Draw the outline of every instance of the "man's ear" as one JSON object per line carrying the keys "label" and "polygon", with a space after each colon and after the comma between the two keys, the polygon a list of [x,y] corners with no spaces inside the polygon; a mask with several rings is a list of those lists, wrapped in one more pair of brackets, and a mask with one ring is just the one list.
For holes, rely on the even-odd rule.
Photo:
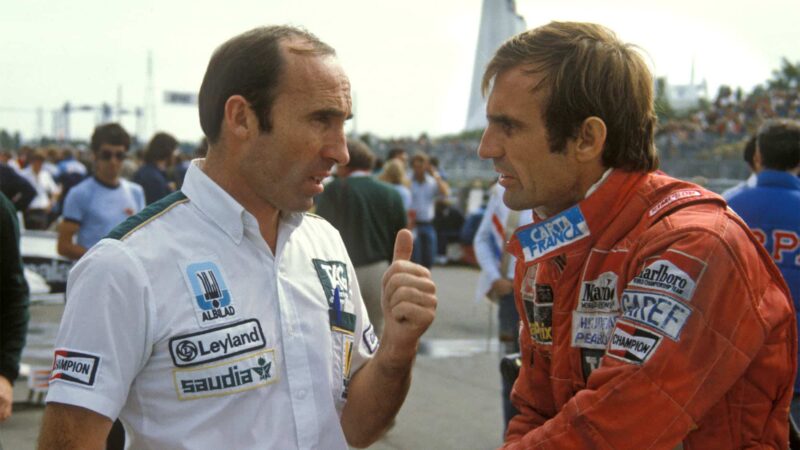
{"label": "man's ear", "polygon": [[223,131],[227,131],[228,135],[237,139],[246,140],[250,134],[258,132],[258,121],[247,100],[242,95],[233,95],[227,99],[224,108],[223,127]]}
{"label": "man's ear", "polygon": [[757,173],[761,171],[762,167],[762,158],[760,150],[757,146],[753,156],[753,168],[755,173]]}
{"label": "man's ear", "polygon": [[607,129],[603,120],[596,116],[592,116],[585,119],[579,128],[576,140],[576,157],[579,162],[588,162],[596,160],[599,161],[602,159],[602,152],[606,141],[607,133]]}

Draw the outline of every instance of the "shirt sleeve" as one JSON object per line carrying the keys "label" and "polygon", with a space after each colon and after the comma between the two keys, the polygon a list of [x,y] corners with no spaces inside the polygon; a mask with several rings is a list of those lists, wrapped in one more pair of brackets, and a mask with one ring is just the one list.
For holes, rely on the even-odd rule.
{"label": "shirt sleeve", "polygon": [[14,206],[4,195],[0,193],[0,374],[13,383],[18,376],[20,356],[25,343],[29,316],[28,310],[29,304],[29,293],[19,249],[19,230]]}
{"label": "shirt sleeve", "polygon": [[473,244],[476,260],[481,269],[481,272],[476,290],[476,298],[481,299],[487,294],[494,282],[502,277],[499,266],[500,262],[497,256],[497,250],[501,251],[504,249],[496,249],[496,244],[492,240],[494,239],[492,231],[492,218],[498,206],[498,201],[501,201],[497,190],[493,188],[493,191],[473,240]]}
{"label": "shirt sleeve", "polygon": [[[557,412],[551,408],[553,393],[549,383],[572,383],[568,380],[545,379],[534,353],[533,368],[524,367],[511,395],[522,416],[511,423],[505,447],[509,449],[622,448],[672,448],[683,440],[729,392],[734,384],[746,376],[742,391],[736,393],[753,413],[753,420],[765,420],[767,413],[791,394],[794,365],[791,361],[795,347],[794,315],[786,294],[763,267],[753,243],[740,232],[738,239],[723,238],[715,232],[704,230],[651,236],[643,250],[633,257],[632,265],[637,271],[621,289],[622,316],[618,318],[600,367],[590,374],[585,388],[581,389]],[[662,266],[675,273],[683,273],[681,282],[671,285],[653,282],[659,278],[644,271]],[[747,371],[758,357],[758,375]],[[530,346],[530,336],[523,336],[523,349]],[[560,393],[575,388],[561,386]]]}
{"label": "shirt sleeve", "polygon": [[74,188],[69,190],[64,202],[63,219],[78,223],[82,223],[85,211],[84,207],[85,203],[85,197],[83,194],[83,189]]}
{"label": "shirt sleeve", "polygon": [[128,251],[120,241],[105,239],[92,248],[78,263],[69,275],[66,306],[55,344],[54,363],[47,400],[84,407],[112,419],[116,418],[126,401],[129,389],[135,377],[149,358],[153,340],[151,334],[151,316],[148,299],[150,289],[147,275],[139,260]]}

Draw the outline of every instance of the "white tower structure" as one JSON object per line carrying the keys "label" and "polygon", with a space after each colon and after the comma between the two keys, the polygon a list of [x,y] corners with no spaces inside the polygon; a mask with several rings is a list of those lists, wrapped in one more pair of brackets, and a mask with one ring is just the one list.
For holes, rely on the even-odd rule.
{"label": "white tower structure", "polygon": [[465,129],[470,130],[485,128],[486,124],[485,111],[486,102],[481,93],[481,81],[486,66],[497,49],[506,39],[526,29],[526,24],[524,18],[516,13],[515,0],[483,0],[480,26],[474,63],[473,74],[468,111]]}

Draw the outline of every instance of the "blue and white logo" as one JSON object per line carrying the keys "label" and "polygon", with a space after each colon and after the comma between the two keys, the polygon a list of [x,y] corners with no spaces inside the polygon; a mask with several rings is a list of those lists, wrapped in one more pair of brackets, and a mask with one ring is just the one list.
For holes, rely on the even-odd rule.
{"label": "blue and white logo", "polygon": [[232,300],[231,295],[221,271],[215,263],[210,261],[187,264],[185,271],[185,275],[194,297],[195,310],[200,326],[206,326],[233,320],[236,313]]}
{"label": "blue and white logo", "polygon": [[589,236],[590,232],[588,225],[579,207],[577,205],[547,220],[516,232],[517,237],[521,245],[526,263],[535,260],[552,252]]}

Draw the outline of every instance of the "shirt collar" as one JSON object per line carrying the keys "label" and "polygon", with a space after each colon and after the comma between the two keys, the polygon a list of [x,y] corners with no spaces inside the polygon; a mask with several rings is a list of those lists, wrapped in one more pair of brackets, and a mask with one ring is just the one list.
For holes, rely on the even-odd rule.
{"label": "shirt collar", "polygon": [[764,169],[757,174],[757,186],[772,186],[800,190],[800,178],[792,173],[778,170]]}
{"label": "shirt collar", "polygon": [[202,167],[205,163],[205,159],[195,159],[191,163],[187,171],[181,190],[200,211],[225,232],[238,245],[242,239],[245,225],[255,223],[255,218],[244,210],[242,206],[203,171]]}

